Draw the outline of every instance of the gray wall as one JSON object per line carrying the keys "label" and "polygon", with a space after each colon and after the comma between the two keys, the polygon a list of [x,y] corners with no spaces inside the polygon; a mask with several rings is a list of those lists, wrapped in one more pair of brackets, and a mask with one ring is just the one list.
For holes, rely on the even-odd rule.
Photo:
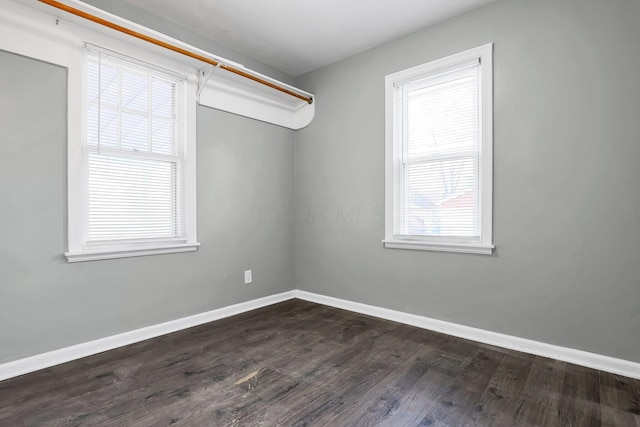
{"label": "gray wall", "polygon": [[[293,289],[293,229],[290,224],[262,214],[264,206],[279,206],[280,211],[290,215],[293,206],[294,134],[290,130],[198,106],[197,127],[198,237],[202,245],[198,252],[68,264],[62,256],[66,246],[66,69],[0,51],[0,201],[0,237],[0,363],[80,343]],[[254,285],[242,284],[245,269],[253,269]]]}
{"label": "gray wall", "polygon": [[[640,166],[640,89],[639,78],[640,4],[637,0],[512,0],[498,2],[300,77],[297,85],[318,95],[317,116],[309,127],[296,133],[296,171],[295,284],[300,289],[403,311],[536,340],[640,362]],[[384,75],[489,42],[495,42],[494,241],[498,248],[493,256],[383,249],[381,241],[384,235]]]}

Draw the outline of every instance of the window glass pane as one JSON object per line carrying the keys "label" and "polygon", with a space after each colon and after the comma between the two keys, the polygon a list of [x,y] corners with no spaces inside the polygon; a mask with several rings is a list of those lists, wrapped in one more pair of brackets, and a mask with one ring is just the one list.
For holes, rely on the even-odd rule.
{"label": "window glass pane", "polygon": [[406,194],[405,219],[406,233],[411,235],[432,236],[479,236],[479,227],[477,215],[478,209],[478,198],[476,185],[478,170],[478,164],[475,158],[461,158],[450,160],[433,161],[407,165],[406,170]]}
{"label": "window glass pane", "polygon": [[470,75],[444,82],[408,92],[407,109],[407,153],[409,158],[414,157],[459,151],[463,151],[476,148],[478,143],[478,104],[477,79],[475,75]]}
{"label": "window glass pane", "polygon": [[160,154],[174,155],[175,124],[174,121],[165,119],[153,118],[152,121],[152,152]]}
{"label": "window glass pane", "polygon": [[98,104],[88,106],[86,113],[86,124],[85,128],[86,136],[86,144],[93,146],[97,146],[98,144],[99,131]]}
{"label": "window glass pane", "polygon": [[86,64],[86,91],[87,99],[88,103],[94,103],[98,102],[99,91],[98,87],[99,83],[99,66],[97,61],[93,59],[89,59]]}
{"label": "window glass pane", "polygon": [[122,112],[121,145],[121,149],[130,151],[145,152],[149,152],[149,119],[145,116],[126,112]]}
{"label": "window glass pane", "polygon": [[158,116],[169,118],[174,118],[175,106],[175,98],[176,92],[175,83],[152,78],[152,114]]}
{"label": "window glass pane", "polygon": [[132,110],[144,113],[148,113],[149,107],[149,76],[122,67],[122,72],[121,79],[122,83],[121,94],[121,108],[128,110]]}
{"label": "window glass pane", "polygon": [[473,240],[480,237],[479,174],[479,116],[478,71],[475,67],[455,71],[430,78],[418,77],[395,91],[396,120],[401,123],[403,131],[395,136],[401,144],[402,160],[400,167],[400,195],[396,208],[396,233],[418,236],[460,238]]}
{"label": "window glass pane", "polygon": [[115,66],[110,64],[105,61],[102,61],[99,74],[100,84],[100,101],[104,107],[105,106],[117,107],[119,103],[119,89],[118,68]]}
{"label": "window glass pane", "polygon": [[117,110],[111,109],[107,107],[102,107],[100,111],[100,146],[102,147],[117,148],[118,144],[118,127],[119,127]]}
{"label": "window glass pane", "polygon": [[176,167],[174,162],[102,155],[97,153],[90,153],[88,157],[89,175],[89,240],[96,240],[172,237],[176,234],[176,226],[174,200],[176,176]]}

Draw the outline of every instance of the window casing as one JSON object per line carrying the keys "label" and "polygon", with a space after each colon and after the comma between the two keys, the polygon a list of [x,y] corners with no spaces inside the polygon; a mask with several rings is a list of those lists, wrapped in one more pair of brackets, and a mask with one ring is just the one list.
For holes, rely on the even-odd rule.
{"label": "window casing", "polygon": [[386,76],[386,136],[385,247],[490,254],[493,248],[492,233],[492,45],[490,44]]}
{"label": "window casing", "polygon": [[80,95],[81,135],[78,141],[69,140],[69,250],[66,255],[69,262],[191,251],[197,249],[195,209],[195,87],[188,75],[165,68],[162,59],[155,58],[158,62],[142,60],[86,43],[81,58],[82,80]]}

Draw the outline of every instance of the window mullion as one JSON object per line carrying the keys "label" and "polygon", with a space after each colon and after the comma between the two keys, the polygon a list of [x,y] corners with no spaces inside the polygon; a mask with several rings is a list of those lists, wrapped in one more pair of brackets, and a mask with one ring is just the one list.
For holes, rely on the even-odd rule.
{"label": "window mullion", "polygon": [[405,161],[404,164],[410,165],[433,162],[437,161],[446,160],[461,159],[466,158],[477,157],[480,151],[476,149],[477,150],[472,150],[458,151],[450,153],[427,155],[416,157],[412,157]]}

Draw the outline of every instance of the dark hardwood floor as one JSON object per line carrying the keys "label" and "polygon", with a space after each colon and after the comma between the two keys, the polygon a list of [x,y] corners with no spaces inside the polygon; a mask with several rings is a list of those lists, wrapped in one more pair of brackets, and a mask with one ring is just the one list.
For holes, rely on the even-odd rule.
{"label": "dark hardwood floor", "polygon": [[0,383],[0,426],[277,426],[539,426],[640,426],[640,381],[553,360],[490,346],[299,300],[293,300],[1,382]]}

